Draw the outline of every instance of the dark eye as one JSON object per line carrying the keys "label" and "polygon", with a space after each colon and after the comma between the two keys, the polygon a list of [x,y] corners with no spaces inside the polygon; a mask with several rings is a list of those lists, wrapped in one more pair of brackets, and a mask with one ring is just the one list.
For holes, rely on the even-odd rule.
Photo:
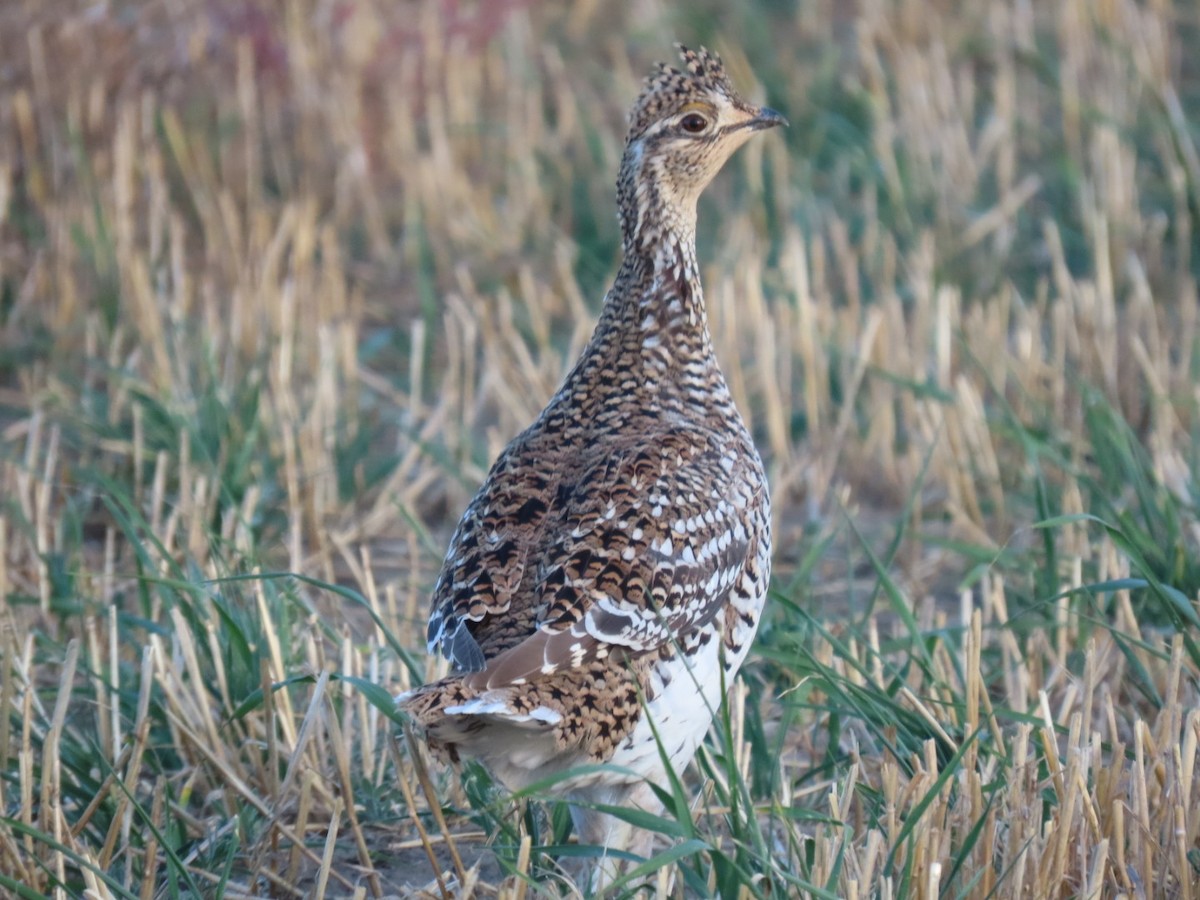
{"label": "dark eye", "polygon": [[696,134],[705,130],[708,125],[708,120],[703,116],[697,113],[690,113],[681,120],[681,125],[684,130],[690,133]]}

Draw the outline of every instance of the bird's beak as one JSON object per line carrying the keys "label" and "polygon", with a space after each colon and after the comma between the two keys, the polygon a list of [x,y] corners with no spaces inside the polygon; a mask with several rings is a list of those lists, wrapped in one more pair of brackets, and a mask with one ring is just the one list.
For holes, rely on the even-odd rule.
{"label": "bird's beak", "polygon": [[788,122],[782,114],[775,110],[768,107],[760,107],[755,115],[745,122],[744,126],[756,131],[763,130],[779,126],[788,126]]}

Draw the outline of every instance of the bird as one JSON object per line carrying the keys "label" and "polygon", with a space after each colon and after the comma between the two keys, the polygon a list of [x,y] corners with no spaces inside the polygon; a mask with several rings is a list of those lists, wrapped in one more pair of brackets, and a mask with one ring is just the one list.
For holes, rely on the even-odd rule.
{"label": "bird", "polygon": [[597,807],[620,806],[661,811],[653,785],[666,783],[666,760],[678,771],[691,761],[752,642],[765,603],[771,566],[771,499],[763,463],[718,364],[706,314],[695,241],[698,197],[734,152],[757,133],[788,123],[778,111],[749,102],[736,91],[718,54],[677,45],[682,67],[659,63],[632,106],[616,188],[623,257],[590,339],[562,384],[535,421],[501,452],[455,529],[433,591],[427,634],[429,650],[450,660],[449,676],[399,695],[398,705],[436,756],[453,763],[477,759],[505,789],[515,792],[557,775],[580,843],[600,847],[599,885],[618,871],[615,850],[646,856],[655,836]]}

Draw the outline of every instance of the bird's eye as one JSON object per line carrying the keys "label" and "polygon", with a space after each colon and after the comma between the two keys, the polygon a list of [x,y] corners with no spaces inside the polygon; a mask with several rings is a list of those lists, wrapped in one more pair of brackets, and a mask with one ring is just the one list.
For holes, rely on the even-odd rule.
{"label": "bird's eye", "polygon": [[703,116],[697,113],[690,113],[681,120],[681,127],[686,131],[693,134],[697,134],[705,130],[708,125],[708,120]]}

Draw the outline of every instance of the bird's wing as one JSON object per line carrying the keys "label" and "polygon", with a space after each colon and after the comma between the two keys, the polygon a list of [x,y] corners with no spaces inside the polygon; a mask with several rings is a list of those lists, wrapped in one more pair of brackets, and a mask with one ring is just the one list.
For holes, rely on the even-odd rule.
{"label": "bird's wing", "polygon": [[589,467],[567,492],[557,492],[563,507],[536,552],[538,576],[531,588],[538,615],[525,636],[486,661],[467,682],[473,687],[489,689],[516,684],[609,656],[636,655],[648,652],[713,619],[743,570],[752,538],[746,526],[747,511],[764,487],[749,476],[739,452],[694,431],[669,432]]}
{"label": "bird's wing", "polygon": [[486,672],[490,685],[519,679],[613,652],[641,653],[714,616],[743,568],[750,539],[744,524],[746,507],[758,502],[762,487],[749,474],[740,446],[717,441],[710,433],[680,427],[609,450],[581,449],[577,465],[539,466],[528,461],[532,449],[519,440],[501,455],[457,527],[434,592],[428,632],[430,652],[440,649],[459,672]]}
{"label": "bird's wing", "polygon": [[487,662],[476,633],[509,611],[514,597],[525,580],[530,548],[538,544],[553,497],[556,479],[529,459],[536,454],[524,434],[507,447],[493,465],[489,475],[465,511],[451,539],[434,591],[427,633],[429,652],[441,651],[458,672],[480,671]]}

